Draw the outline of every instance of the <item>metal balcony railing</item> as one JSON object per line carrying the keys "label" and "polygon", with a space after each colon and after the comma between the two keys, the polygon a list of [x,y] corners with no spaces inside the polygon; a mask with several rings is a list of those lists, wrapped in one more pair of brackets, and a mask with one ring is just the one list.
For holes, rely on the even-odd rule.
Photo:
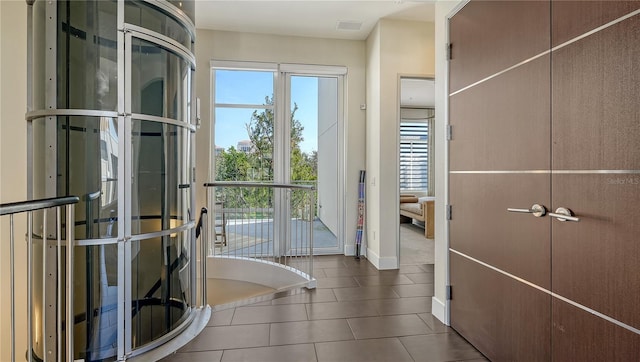
{"label": "metal balcony railing", "polygon": [[[62,197],[56,198],[10,203],[0,205],[0,216],[9,218],[10,265],[11,321],[11,361],[15,361],[16,351],[16,332],[15,323],[16,287],[15,232],[14,217],[18,214],[26,213],[27,219],[27,289],[27,357],[30,362],[33,358],[34,340],[40,341],[45,360],[73,360],[74,341],[73,332],[74,319],[73,298],[73,282],[74,248],[67,245],[75,245],[74,227],[66,227],[73,224],[75,204],[79,201],[78,197]],[[42,298],[40,309],[36,314],[40,316],[39,321],[34,321],[34,313],[33,293],[34,283],[33,266],[34,244],[41,244],[42,255],[51,256],[42,258],[41,276]],[[50,281],[55,283],[57,302],[47,300],[48,293],[44,291]],[[34,322],[39,326],[40,335],[34,338]],[[34,217],[38,219],[39,230],[34,230]],[[3,242],[7,235],[0,235]],[[48,325],[52,321],[55,326]],[[64,222],[62,213],[64,207]]]}
{"label": "metal balcony railing", "polygon": [[206,184],[209,210],[213,210],[209,219],[212,224],[208,249],[209,256],[255,259],[279,264],[307,274],[308,278],[313,278],[313,223],[316,216],[316,191],[313,185],[244,182],[213,182]]}

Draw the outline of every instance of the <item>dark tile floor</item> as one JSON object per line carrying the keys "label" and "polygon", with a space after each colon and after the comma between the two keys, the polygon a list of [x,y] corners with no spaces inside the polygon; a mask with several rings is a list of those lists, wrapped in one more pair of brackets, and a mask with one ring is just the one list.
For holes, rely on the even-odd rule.
{"label": "dark tile floor", "polygon": [[257,303],[215,311],[208,325],[202,333],[177,353],[163,360],[167,362],[186,361],[190,362],[207,361],[290,361],[295,362],[318,361],[391,361],[487,361],[480,353],[453,330],[439,322],[431,313],[431,297],[433,293],[433,265],[402,265],[400,270],[379,271],[365,259],[358,261],[352,257],[336,256],[320,256],[313,260],[319,287],[314,290],[298,290],[267,297]]}

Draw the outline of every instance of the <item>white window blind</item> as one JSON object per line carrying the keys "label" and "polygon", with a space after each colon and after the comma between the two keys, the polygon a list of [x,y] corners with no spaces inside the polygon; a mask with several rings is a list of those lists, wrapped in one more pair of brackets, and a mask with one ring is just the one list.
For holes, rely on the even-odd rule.
{"label": "white window blind", "polygon": [[429,186],[429,123],[425,120],[420,122],[416,121],[406,121],[402,120],[400,126],[400,191],[419,191],[426,192]]}

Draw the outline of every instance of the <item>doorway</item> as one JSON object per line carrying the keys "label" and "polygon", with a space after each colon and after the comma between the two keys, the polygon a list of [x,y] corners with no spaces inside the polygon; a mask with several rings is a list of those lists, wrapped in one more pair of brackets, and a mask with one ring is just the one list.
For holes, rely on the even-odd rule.
{"label": "doorway", "polygon": [[435,83],[433,78],[400,76],[400,99],[398,139],[399,195],[399,253],[401,265],[434,264],[433,206],[434,202],[433,173],[433,133],[435,113]]}
{"label": "doorway", "polygon": [[285,162],[289,163],[287,178],[291,183],[313,185],[316,189],[316,210],[313,222],[314,242],[314,254],[335,254],[343,252],[340,235],[342,207],[339,196],[341,187],[339,161],[339,137],[341,125],[340,109],[340,77],[298,72],[285,72],[285,95],[288,105],[285,117],[288,121],[291,149]]}
{"label": "doorway", "polygon": [[[343,78],[345,70],[341,67],[324,67],[265,63],[223,62],[213,61],[212,72],[214,120],[215,176],[216,181],[252,181],[286,183],[314,186],[316,191],[316,206],[313,223],[314,243],[314,254],[337,254],[343,252],[343,188],[342,152],[343,134]],[[297,225],[290,215],[282,218],[278,225],[268,225],[277,232],[295,234]],[[275,215],[288,215],[291,211],[284,206],[288,204],[283,198],[287,196],[276,191],[274,202]],[[282,250],[277,246],[268,246],[269,250]],[[234,226],[242,220],[233,220]]]}

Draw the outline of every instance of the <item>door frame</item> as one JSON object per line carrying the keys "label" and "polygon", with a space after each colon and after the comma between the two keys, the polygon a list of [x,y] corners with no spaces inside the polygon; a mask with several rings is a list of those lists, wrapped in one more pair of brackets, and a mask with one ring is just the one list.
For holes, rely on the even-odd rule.
{"label": "door frame", "polygon": [[[344,254],[344,247],[345,213],[346,203],[344,195],[346,182],[345,177],[344,137],[346,124],[345,119],[344,101],[345,93],[344,86],[347,67],[292,64],[279,64],[279,79],[281,83],[277,90],[282,90],[281,105],[282,112],[279,112],[281,128],[281,133],[286,139],[286,144],[289,144],[290,124],[287,120],[291,118],[291,78],[295,76],[323,78],[333,78],[337,80],[337,139],[337,195],[338,199],[337,210],[338,231],[336,236],[337,242],[336,247],[320,249],[314,246],[313,255],[321,255]],[[284,168],[281,175],[286,182],[290,182],[290,158],[282,156],[282,164]],[[286,226],[285,232],[290,232],[290,227]]]}
{"label": "door frame", "polygon": [[[402,99],[402,87],[401,83],[402,79],[409,79],[430,80],[434,81],[434,93],[435,91],[435,74],[421,74],[399,73],[397,76],[397,89],[396,140],[396,173],[397,177],[396,200],[398,207],[396,214],[399,215],[400,197],[401,192],[400,187],[400,151],[401,139],[400,130],[402,118],[401,119]],[[432,122],[433,129],[429,128],[428,160],[429,166],[428,173],[428,187],[435,194],[435,170],[436,168],[434,163],[435,143],[436,134],[434,133],[436,126],[436,121]],[[395,222],[396,248],[396,252],[399,267],[401,264],[401,241],[399,216]],[[414,106],[406,108],[413,108],[417,109],[422,108],[427,109],[432,107],[426,106]],[[436,109],[435,101],[432,109]],[[426,228],[426,220],[425,225]]]}
{"label": "door frame", "polygon": [[[286,63],[210,60],[210,117],[212,121],[212,126],[210,132],[209,169],[208,173],[211,180],[215,179],[215,154],[213,146],[215,141],[215,70],[219,69],[274,72],[274,103],[273,107],[274,113],[274,182],[288,183],[290,178],[290,159],[286,157],[288,153],[285,146],[275,146],[289,144],[290,125],[287,121],[290,117],[290,76],[303,76],[336,78],[338,82],[337,88],[338,116],[337,164],[338,184],[338,231],[336,248],[314,249],[314,255],[345,254],[346,196],[346,187],[345,136],[346,132],[345,111],[346,83],[347,67],[342,66],[313,65]],[[288,214],[286,195],[275,189],[276,198],[283,207],[279,207],[281,215]],[[280,235],[280,240],[286,240],[285,233],[289,232],[288,226],[283,224],[274,226],[274,235]],[[213,196],[206,202],[211,205]],[[274,251],[279,250],[279,246],[274,245]]]}
{"label": "door frame", "polygon": [[[449,57],[450,31],[450,21],[456,14],[470,2],[470,0],[459,0],[459,3],[446,15],[445,22],[444,33],[446,48],[444,56],[446,57],[444,73],[441,79],[445,93],[442,110],[444,119],[445,132],[440,132],[441,135],[445,135],[444,157],[444,189],[442,193],[444,197],[444,212],[448,213],[447,211],[450,205],[450,141],[449,132],[451,125],[449,115],[449,87],[450,66]],[[444,234],[445,248],[444,259],[440,262],[444,263],[444,288],[445,300],[441,301],[434,296],[432,303],[432,308],[433,314],[441,320],[446,325],[450,326],[451,322],[451,301],[450,288],[451,284],[450,277],[450,228],[449,219],[445,216],[444,229],[442,232]],[[436,103],[436,113],[438,107]],[[433,287],[438,287],[435,283]],[[438,91],[436,86],[436,93]],[[438,254],[436,251],[436,258]]]}

